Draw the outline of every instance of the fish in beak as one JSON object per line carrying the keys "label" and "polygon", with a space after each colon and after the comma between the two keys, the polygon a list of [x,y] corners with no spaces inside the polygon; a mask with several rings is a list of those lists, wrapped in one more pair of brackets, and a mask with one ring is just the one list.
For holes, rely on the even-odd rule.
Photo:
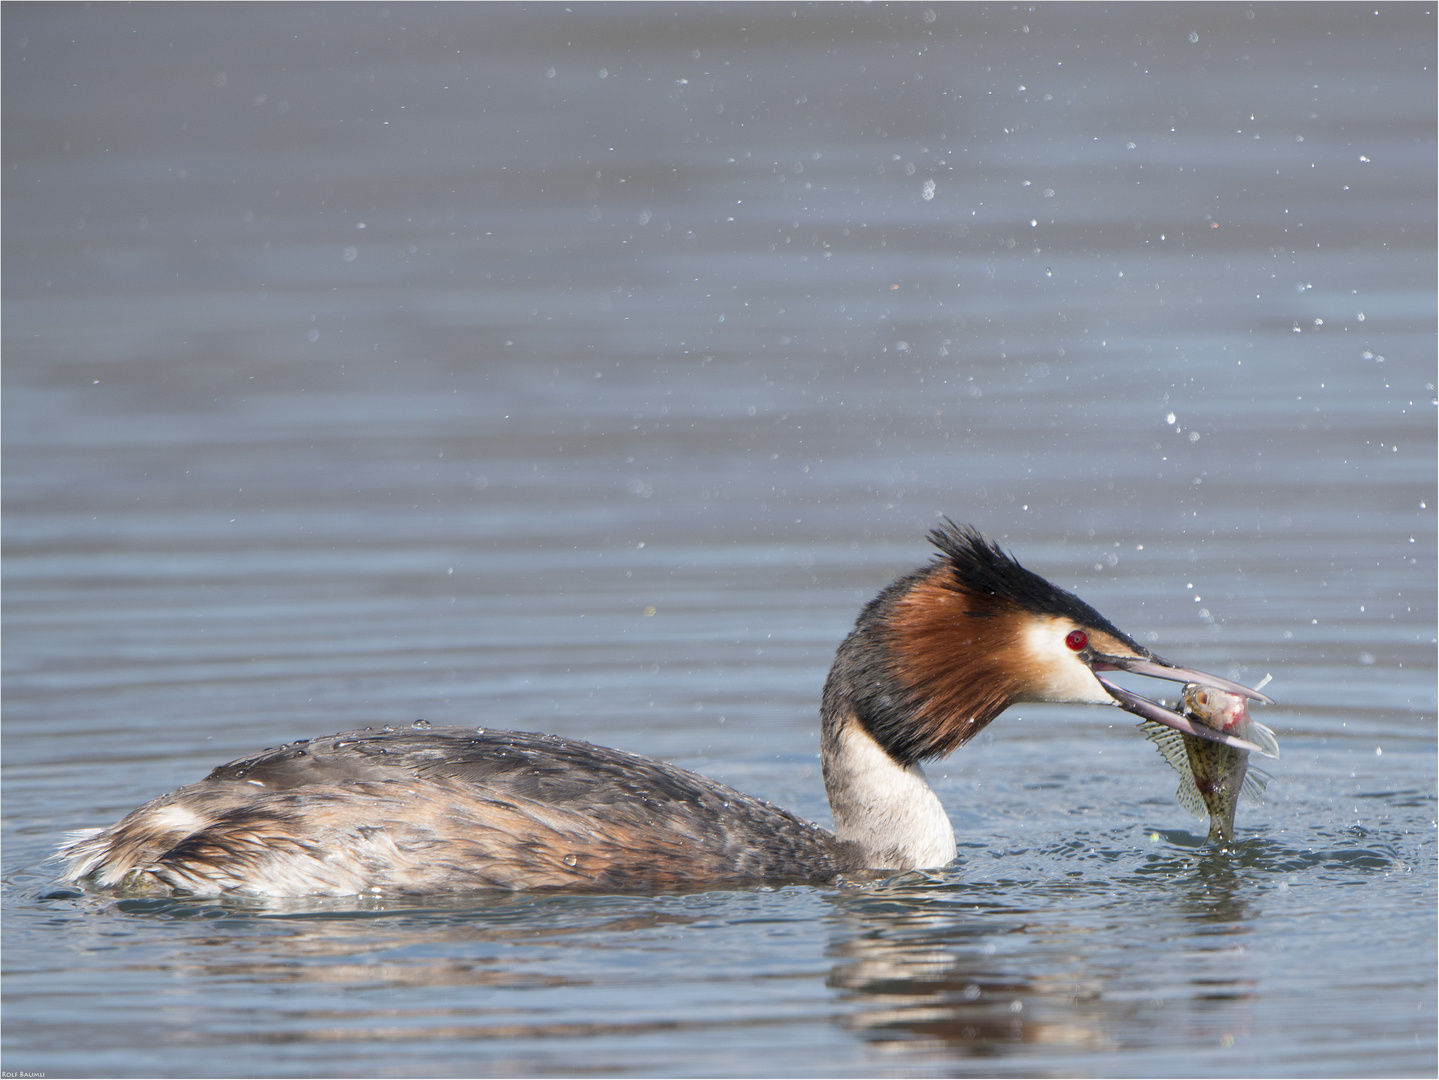
{"label": "fish in beak", "polygon": [[[1209,816],[1208,841],[1228,845],[1234,841],[1234,820],[1238,802],[1261,803],[1270,777],[1261,770],[1248,768],[1248,752],[1212,741],[1191,737],[1147,719],[1139,726],[1180,778],[1175,799],[1198,817]],[[1278,756],[1278,742],[1273,732],[1249,717],[1245,696],[1190,682],[1184,686],[1178,708],[1189,719],[1206,728],[1228,732],[1272,748],[1272,756]]]}
{"label": "fish in beak", "polygon": [[1234,735],[1197,723],[1160,703],[1127,690],[1099,674],[1104,671],[1123,671],[1181,683],[1191,683],[1212,687],[1262,703],[1273,704],[1272,699],[1260,692],[1228,679],[1191,669],[1179,667],[1159,657],[1124,656],[1095,653],[1088,659],[1095,677],[1121,708],[1187,735],[1271,757],[1278,757],[1271,749]]}

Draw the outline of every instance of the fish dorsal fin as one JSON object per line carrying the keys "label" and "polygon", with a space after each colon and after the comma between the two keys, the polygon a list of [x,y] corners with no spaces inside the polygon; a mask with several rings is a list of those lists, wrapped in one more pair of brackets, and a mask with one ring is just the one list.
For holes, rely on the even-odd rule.
{"label": "fish dorsal fin", "polygon": [[1266,726],[1256,721],[1251,720],[1242,736],[1257,745],[1264,754],[1276,759],[1280,756],[1277,738],[1274,732]]}
{"label": "fish dorsal fin", "polygon": [[[1182,734],[1174,729],[1147,719],[1139,726],[1145,735],[1156,747],[1165,760],[1177,773],[1180,781],[1175,796],[1177,802],[1196,817],[1203,818],[1207,816],[1208,811],[1194,781]],[[1259,789],[1262,795],[1262,783]]]}
{"label": "fish dorsal fin", "polygon": [[1250,767],[1245,775],[1240,794],[1241,801],[1249,805],[1259,805],[1264,801],[1265,793],[1268,785],[1272,778],[1270,774],[1262,770]]}
{"label": "fish dorsal fin", "polygon": [[[1245,775],[1240,794],[1241,801],[1250,805],[1257,805],[1263,802],[1266,789],[1272,778],[1270,774],[1263,770],[1250,767]],[[1276,734],[1265,725],[1251,720],[1244,736],[1275,758],[1279,758],[1279,748]]]}

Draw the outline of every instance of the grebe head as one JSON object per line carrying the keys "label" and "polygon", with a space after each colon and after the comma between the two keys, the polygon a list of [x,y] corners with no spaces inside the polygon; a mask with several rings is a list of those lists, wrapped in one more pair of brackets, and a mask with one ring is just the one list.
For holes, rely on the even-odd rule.
{"label": "grebe head", "polygon": [[889,587],[866,608],[841,653],[826,694],[827,707],[844,704],[870,735],[902,766],[951,753],[1012,704],[1027,702],[1058,702],[1115,705],[1185,733],[1248,750],[1266,752],[1244,739],[1197,724],[1176,712],[1114,684],[1102,672],[1125,671],[1180,682],[1200,683],[1267,703],[1270,698],[1230,680],[1174,665],[1139,645],[1082,600],[1027,569],[976,530],[947,520],[928,535],[940,557]]}

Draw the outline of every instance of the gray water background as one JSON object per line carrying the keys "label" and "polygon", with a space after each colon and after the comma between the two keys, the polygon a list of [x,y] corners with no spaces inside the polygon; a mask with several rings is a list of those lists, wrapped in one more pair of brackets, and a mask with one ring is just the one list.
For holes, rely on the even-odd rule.
{"label": "gray water background", "polygon": [[[654,6],[5,6],[3,10],[4,530],[4,1068],[63,1075],[1433,1075],[1435,1071],[1435,20],[1430,5]],[[58,888],[48,855],[66,830],[100,825],[230,758],[297,737],[416,720],[550,731],[661,757],[828,822],[817,764],[816,700],[833,650],[865,599],[928,556],[924,534],[942,514],[974,523],[1166,657],[1270,686],[1283,753],[1265,806],[1240,810],[1237,848],[1216,854],[1172,797],[1176,780],[1124,713],[1083,707],[1017,708],[931,774],[961,840],[957,864],[860,891],[796,888],[657,897],[494,896],[281,905],[120,900]]]}

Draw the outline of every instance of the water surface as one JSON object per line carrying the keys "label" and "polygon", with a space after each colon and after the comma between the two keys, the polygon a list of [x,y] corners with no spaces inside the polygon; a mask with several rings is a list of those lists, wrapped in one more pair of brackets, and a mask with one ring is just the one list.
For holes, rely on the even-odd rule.
{"label": "water surface", "polygon": [[[1435,1041],[1435,24],[1422,6],[1149,7],[5,7],[4,12],[4,1068],[62,1075],[1434,1075]],[[1266,806],[1240,809],[1236,849],[1215,853],[1173,799],[1174,777],[1125,714],[1090,708],[1019,708],[930,773],[960,836],[957,863],[862,890],[795,888],[656,897],[499,896],[274,904],[123,900],[55,888],[54,843],[262,746],[367,724],[478,724],[554,732],[658,756],[827,822],[817,758],[817,699],[831,655],[865,599],[928,556],[923,536],[942,514],[974,523],[1166,657],[1269,687],[1282,751]]]}

